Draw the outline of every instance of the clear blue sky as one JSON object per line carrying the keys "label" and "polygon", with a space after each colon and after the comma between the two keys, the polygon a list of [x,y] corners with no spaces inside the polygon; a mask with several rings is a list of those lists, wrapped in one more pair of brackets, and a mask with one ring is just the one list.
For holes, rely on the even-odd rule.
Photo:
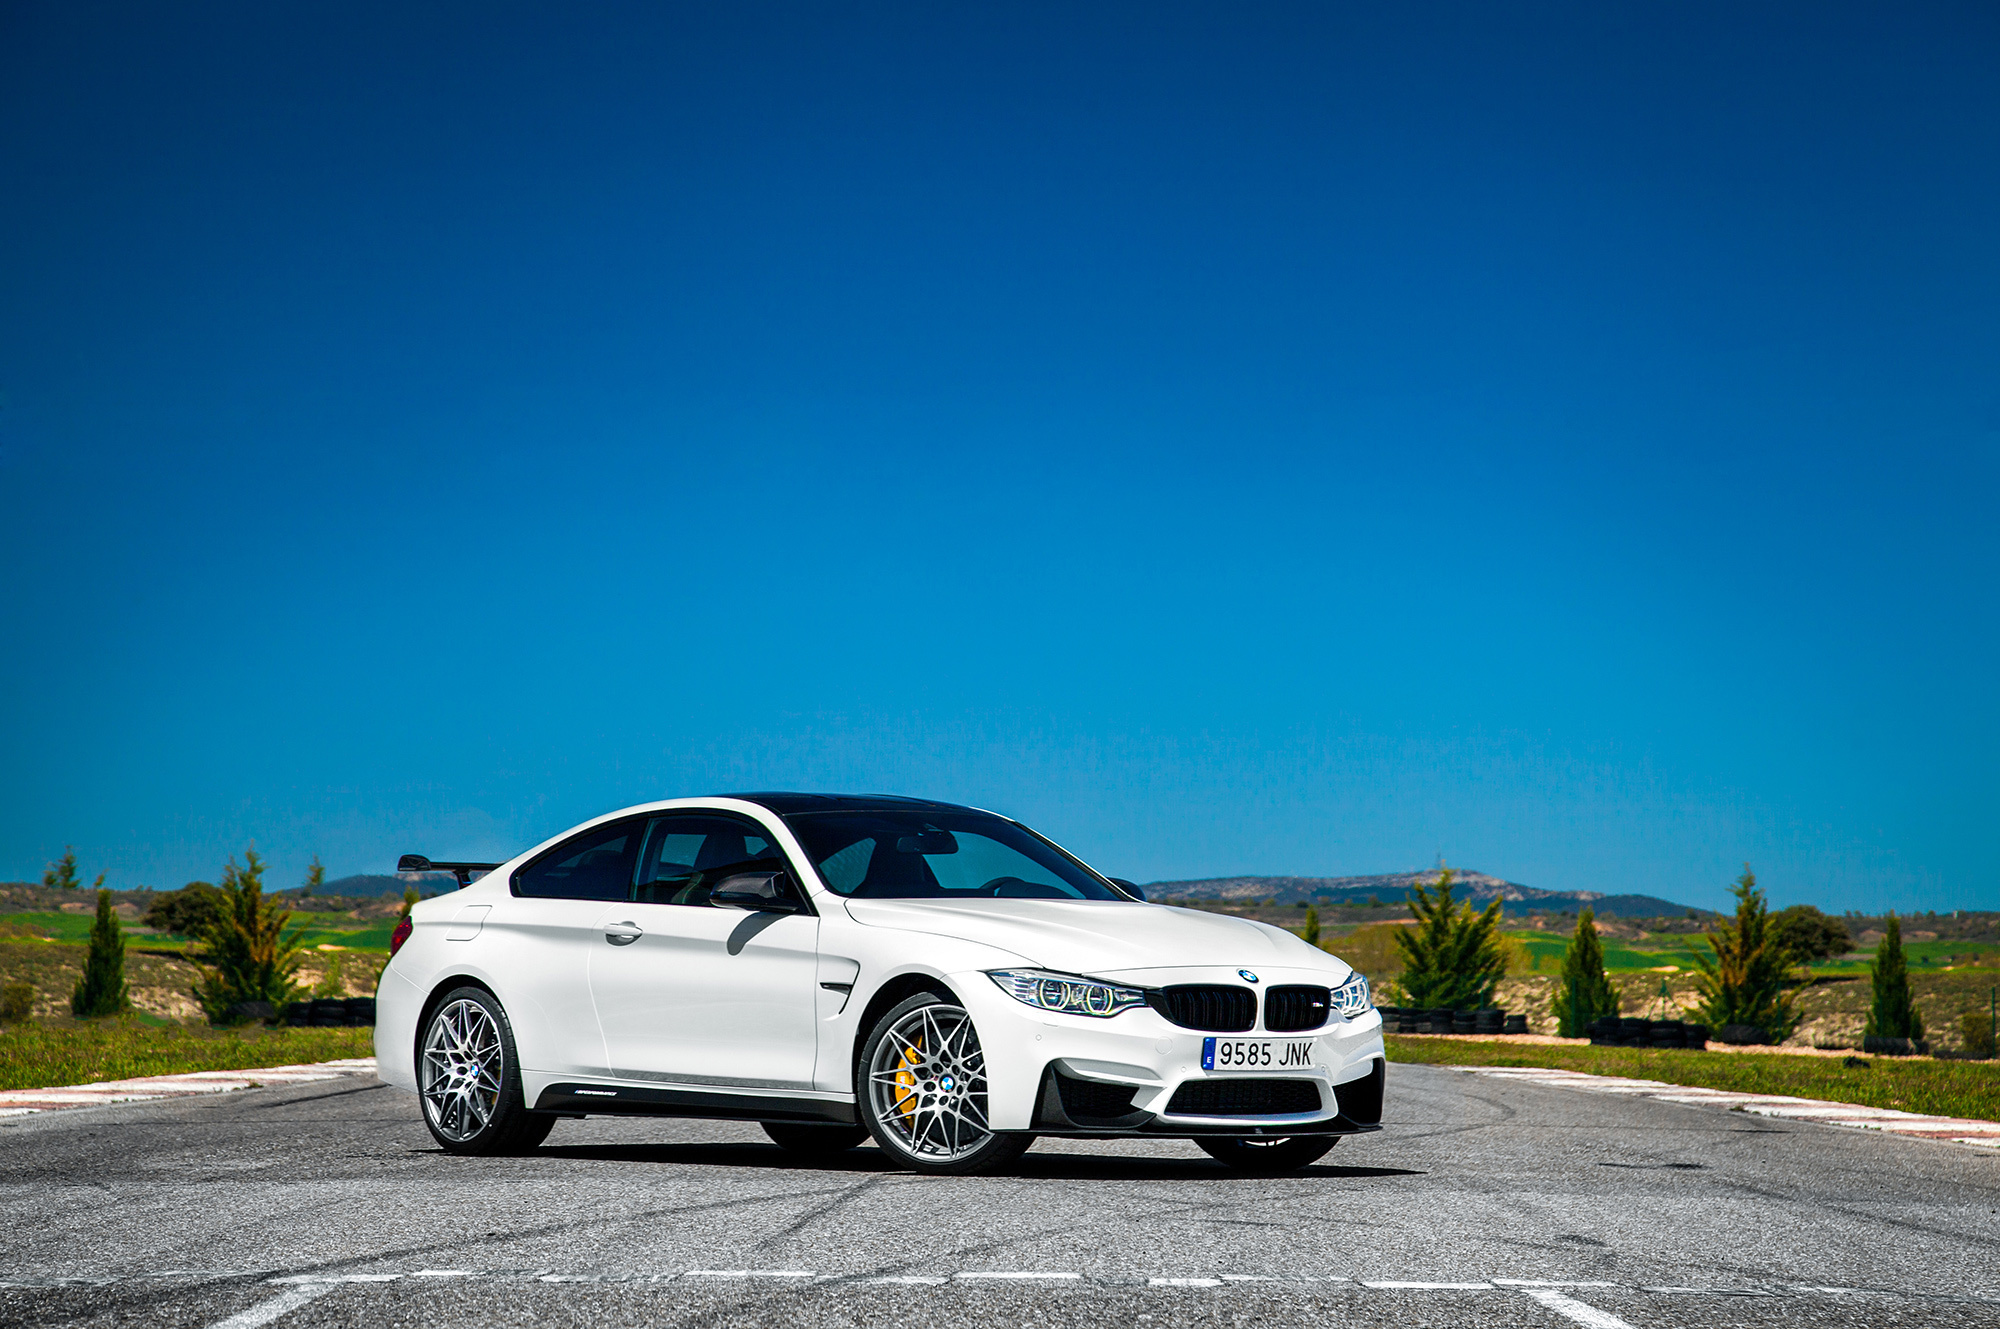
{"label": "clear blue sky", "polygon": [[2000,665],[2000,12],[1990,5],[609,6],[105,5],[49,0],[0,6],[0,742],[0,878],[34,879],[66,843],[119,887],[210,878],[252,839],[290,885],[317,852],[333,874],[388,870],[398,852],[501,857],[590,814],[660,796],[770,787],[911,792],[1007,810],[1124,877],[1369,873],[1449,861],[1551,889],[1639,890],[1712,906],[1747,859],[1776,899],[1840,909],[1995,907]]}

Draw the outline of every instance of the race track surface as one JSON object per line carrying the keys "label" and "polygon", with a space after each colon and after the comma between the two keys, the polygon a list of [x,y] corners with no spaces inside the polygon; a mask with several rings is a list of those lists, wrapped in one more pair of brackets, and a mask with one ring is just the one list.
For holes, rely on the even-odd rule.
{"label": "race track surface", "polygon": [[1386,1131],[1347,1141],[1305,1175],[1275,1180],[1237,1178],[1186,1144],[1042,1142],[1007,1176],[936,1180],[891,1172],[871,1146],[827,1166],[800,1166],[750,1126],[677,1121],[565,1121],[536,1156],[505,1160],[456,1159],[435,1149],[411,1096],[367,1078],[0,1121],[0,1189],[10,1221],[0,1239],[0,1324],[280,1325],[807,1325],[1480,1325],[2000,1325],[2000,1156],[1991,1151],[1720,1110],[1500,1081],[1437,1068],[1393,1066]]}

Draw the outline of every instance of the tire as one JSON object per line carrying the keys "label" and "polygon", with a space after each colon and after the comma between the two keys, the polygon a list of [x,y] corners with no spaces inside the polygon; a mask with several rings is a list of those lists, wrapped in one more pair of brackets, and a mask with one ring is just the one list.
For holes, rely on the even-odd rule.
{"label": "tire", "polygon": [[467,986],[448,991],[426,1018],[416,1051],[420,1098],[426,1127],[448,1153],[488,1157],[526,1152],[540,1145],[554,1127],[555,1115],[528,1111],[524,1101],[511,1025],[498,999],[484,989]]}
{"label": "tire", "polygon": [[895,1006],[877,1021],[864,1042],[857,1069],[857,1103],[862,1121],[881,1149],[900,1166],[921,1173],[957,1175],[989,1171],[1016,1161],[1032,1144],[1033,1136],[1025,1133],[994,1133],[987,1124],[987,1096],[983,1054],[968,1011],[933,993],[921,993]]}
{"label": "tire", "polygon": [[1302,1136],[1271,1139],[1232,1137],[1196,1137],[1193,1142],[1205,1152],[1234,1171],[1255,1176],[1278,1176],[1298,1171],[1318,1160],[1330,1151],[1338,1141],[1339,1136]]}
{"label": "tire", "polygon": [[764,1122],[762,1127],[771,1140],[782,1149],[802,1156],[828,1158],[856,1147],[869,1138],[869,1130],[863,1126],[804,1124]]}

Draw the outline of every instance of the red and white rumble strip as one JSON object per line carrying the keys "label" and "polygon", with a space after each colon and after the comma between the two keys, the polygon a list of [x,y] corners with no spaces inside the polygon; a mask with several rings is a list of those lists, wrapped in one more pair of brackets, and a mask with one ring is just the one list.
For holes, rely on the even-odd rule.
{"label": "red and white rumble strip", "polygon": [[349,1075],[372,1074],[377,1066],[373,1058],[355,1058],[308,1064],[230,1071],[208,1071],[46,1088],[0,1091],[0,1118],[70,1108],[230,1092],[243,1089],[322,1081]]}
{"label": "red and white rumble strip", "polygon": [[1743,1093],[1673,1085],[1653,1080],[1600,1076],[1549,1068],[1469,1068],[1462,1068],[1483,1076],[1595,1092],[1638,1096],[1694,1106],[1713,1106],[1766,1116],[1812,1121],[1970,1145],[2000,1149],[2000,1122],[1934,1116],[1789,1096]]}

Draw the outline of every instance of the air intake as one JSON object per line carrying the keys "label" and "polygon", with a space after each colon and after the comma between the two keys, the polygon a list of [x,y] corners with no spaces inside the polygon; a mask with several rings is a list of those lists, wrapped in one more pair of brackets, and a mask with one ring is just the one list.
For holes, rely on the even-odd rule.
{"label": "air intake", "polygon": [[1218,985],[1179,985],[1147,991],[1148,1003],[1171,1022],[1181,1027],[1212,1032],[1242,1032],[1251,1030],[1256,1023],[1256,995],[1248,988]]}
{"label": "air intake", "polygon": [[1317,1113],[1323,1108],[1316,1082],[1298,1079],[1232,1079],[1185,1082],[1174,1094],[1166,1110],[1169,1115],[1220,1117],[1241,1117]]}

